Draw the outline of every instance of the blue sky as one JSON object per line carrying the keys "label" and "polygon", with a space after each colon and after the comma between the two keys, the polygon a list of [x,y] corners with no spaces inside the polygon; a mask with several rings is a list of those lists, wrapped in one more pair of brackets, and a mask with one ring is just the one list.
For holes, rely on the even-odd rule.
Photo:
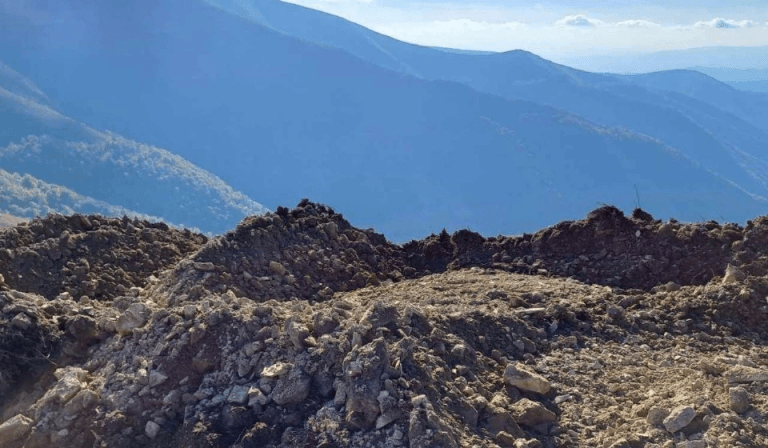
{"label": "blue sky", "polygon": [[722,0],[676,1],[611,1],[583,0],[545,2],[530,2],[491,0],[455,2],[437,0],[417,1],[389,0],[290,0],[290,2],[338,15],[385,34],[414,43],[468,49],[503,51],[514,49],[525,49],[546,57],[642,52],[709,46],[768,46],[768,5],[765,0],[731,1]]}

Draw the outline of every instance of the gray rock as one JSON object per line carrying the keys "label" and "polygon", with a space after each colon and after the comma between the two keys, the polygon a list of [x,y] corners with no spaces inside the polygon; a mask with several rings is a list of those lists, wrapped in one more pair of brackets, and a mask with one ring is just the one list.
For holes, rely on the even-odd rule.
{"label": "gray rock", "polygon": [[248,398],[248,406],[255,407],[256,405],[263,406],[269,403],[270,398],[263,393],[262,390],[255,386],[251,386],[248,390],[247,394]]}
{"label": "gray rock", "polygon": [[132,333],[134,329],[139,328],[146,324],[151,311],[147,306],[141,303],[133,303],[121,314],[116,323],[116,329],[119,334],[124,335]]}
{"label": "gray rock", "polygon": [[234,385],[227,399],[228,403],[241,405],[245,404],[248,400],[248,395],[250,388],[246,386],[240,385]]}
{"label": "gray rock", "polygon": [[671,411],[671,413],[664,419],[663,424],[666,429],[671,433],[678,432],[692,422],[696,415],[696,414],[693,408],[689,406],[681,406]]}
{"label": "gray rock", "polygon": [[32,323],[30,318],[24,313],[17,313],[11,321],[11,325],[16,328],[23,330],[28,329]]}
{"label": "gray rock", "polygon": [[31,428],[33,423],[33,420],[24,416],[25,415],[18,414],[0,425],[0,440],[5,444],[11,444],[19,440],[27,434]]}
{"label": "gray rock", "polygon": [[503,448],[514,448],[515,444],[516,438],[510,434],[504,431],[500,431],[495,437],[495,440],[498,445]]}
{"label": "gray rock", "polygon": [[287,271],[285,267],[280,263],[276,261],[270,261],[269,266],[270,272],[277,275],[281,277],[285,275],[286,275]]}
{"label": "gray rock", "polygon": [[670,413],[668,409],[660,407],[654,406],[649,409],[646,417],[646,421],[653,426],[658,426],[662,425],[664,421]]}
{"label": "gray rock", "polygon": [[525,397],[512,405],[511,412],[515,421],[519,424],[531,427],[544,423],[554,422],[557,418],[556,414],[549,410],[539,403],[526,398]]}
{"label": "gray rock", "polygon": [[311,378],[299,368],[294,368],[287,376],[280,379],[277,383],[272,391],[272,400],[277,404],[283,406],[295,405],[300,403],[308,397],[310,390]]}
{"label": "gray rock", "polygon": [[551,388],[550,382],[540,375],[527,369],[520,363],[507,365],[504,375],[504,379],[505,383],[523,390],[543,394],[548,393]]}
{"label": "gray rock", "polygon": [[707,442],[703,440],[694,440],[692,441],[685,441],[679,442],[675,445],[676,447],[677,448],[707,448]]}
{"label": "gray rock", "polygon": [[151,439],[155,439],[160,430],[160,426],[156,423],[151,420],[146,422],[145,429],[145,435]]}
{"label": "gray rock", "polygon": [[154,387],[159,385],[166,381],[169,377],[156,370],[154,370],[150,373],[149,378],[149,385],[150,387]]}
{"label": "gray rock", "polygon": [[205,272],[210,272],[215,270],[215,265],[211,262],[195,262],[193,267],[197,270]]}
{"label": "gray rock", "polygon": [[192,304],[189,304],[184,306],[183,311],[184,317],[189,320],[193,319],[196,316],[197,312],[197,306]]}
{"label": "gray rock", "polygon": [[768,381],[768,371],[752,368],[747,366],[737,365],[725,372],[724,375],[730,383],[740,383],[763,382]]}
{"label": "gray rock", "polygon": [[729,396],[730,408],[735,412],[740,414],[746,412],[749,408],[750,404],[749,395],[746,389],[742,387],[734,387],[729,389]]}
{"label": "gray rock", "polygon": [[309,335],[309,330],[306,325],[292,321],[290,321],[287,325],[286,331],[291,341],[295,347],[300,349],[304,347],[305,341]]}
{"label": "gray rock", "polygon": [[734,266],[728,263],[722,282],[724,284],[739,282],[745,278],[745,274],[741,270]]}

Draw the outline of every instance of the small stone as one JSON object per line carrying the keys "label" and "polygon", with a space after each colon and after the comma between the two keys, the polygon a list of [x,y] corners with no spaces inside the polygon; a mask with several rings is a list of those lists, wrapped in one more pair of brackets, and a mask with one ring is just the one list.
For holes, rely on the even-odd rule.
{"label": "small stone", "polygon": [[309,335],[309,330],[306,325],[292,321],[288,323],[286,331],[289,337],[289,338],[296,348],[300,349],[304,347],[305,341]]}
{"label": "small stone", "polygon": [[241,405],[245,404],[248,400],[248,396],[250,388],[246,386],[240,385],[234,385],[227,399],[228,403]]}
{"label": "small stone", "polygon": [[197,312],[197,306],[195,305],[189,304],[184,306],[183,311],[184,317],[189,320],[193,319],[196,316]]}
{"label": "small stone", "polygon": [[517,439],[514,444],[514,448],[541,448],[542,444],[539,440],[533,439]]}
{"label": "small stone", "polygon": [[165,375],[158,371],[153,371],[150,373],[149,378],[149,385],[150,387],[154,387],[159,385],[166,381],[169,377]]}
{"label": "small stone", "polygon": [[290,372],[294,364],[282,362],[278,362],[274,364],[264,368],[261,373],[260,377],[274,378],[282,376]]}
{"label": "small stone", "polygon": [[258,387],[251,386],[247,392],[248,398],[248,406],[253,407],[257,405],[262,406],[266,405],[270,400]]}
{"label": "small stone", "polygon": [[768,371],[758,369],[745,366],[737,365],[724,373],[725,378],[731,383],[740,383],[763,382],[768,381]]}
{"label": "small stone", "polygon": [[525,398],[523,398],[512,405],[511,412],[515,421],[519,424],[531,427],[544,423],[552,422],[556,421],[556,414],[549,410],[539,403]]}
{"label": "small stone", "polygon": [[11,321],[11,325],[16,328],[23,330],[28,329],[32,323],[30,318],[24,313],[17,313]]}
{"label": "small stone", "polygon": [[527,391],[543,394],[548,393],[551,388],[550,382],[540,375],[527,369],[520,363],[507,365],[504,375],[505,384]]}
{"label": "small stone", "polygon": [[155,439],[160,430],[160,426],[156,423],[155,422],[150,420],[146,422],[145,429],[145,434],[151,439]]}
{"label": "small stone", "polygon": [[742,387],[734,387],[729,389],[730,408],[735,412],[740,414],[746,412],[749,408],[749,395],[746,389]]}
{"label": "small stone", "polygon": [[211,262],[195,262],[193,267],[197,270],[205,272],[210,272],[215,270],[215,265]]}
{"label": "small stone", "polygon": [[280,263],[276,261],[270,261],[269,266],[270,272],[277,275],[281,277],[285,275],[287,272],[286,268]]}
{"label": "small stone", "polygon": [[121,314],[116,323],[116,330],[121,335],[126,335],[132,333],[134,329],[142,327],[147,322],[151,310],[145,305],[141,303],[133,303]]}
{"label": "small stone", "polygon": [[141,384],[142,385],[147,385],[149,382],[149,375],[146,369],[142,368],[139,368],[137,372],[136,379],[137,383]]}
{"label": "small stone", "polygon": [[725,284],[738,282],[744,279],[745,277],[744,273],[736,267],[728,263],[722,283]]}
{"label": "small stone", "polygon": [[653,426],[658,426],[662,425],[664,421],[671,412],[667,409],[655,406],[654,406],[649,409],[646,417],[646,421]]}
{"label": "small stone", "polygon": [[678,432],[692,422],[696,414],[693,408],[689,406],[681,406],[671,411],[671,412],[663,421],[664,427],[671,433]]}
{"label": "small stone", "polygon": [[683,441],[679,442],[675,445],[676,447],[677,448],[707,448],[707,442],[703,440],[692,440],[690,441]]}
{"label": "small stone", "polygon": [[312,378],[307,375],[299,368],[294,368],[287,376],[279,379],[272,392],[272,400],[277,404],[282,406],[298,404],[308,397]]}
{"label": "small stone", "polygon": [[20,414],[18,414],[0,425],[0,440],[5,444],[12,444],[19,440],[27,434],[31,428],[33,423],[33,420]]}
{"label": "small stone", "polygon": [[496,441],[498,445],[504,448],[514,448],[515,444],[516,438],[510,434],[504,431],[500,431],[495,437],[495,441]]}

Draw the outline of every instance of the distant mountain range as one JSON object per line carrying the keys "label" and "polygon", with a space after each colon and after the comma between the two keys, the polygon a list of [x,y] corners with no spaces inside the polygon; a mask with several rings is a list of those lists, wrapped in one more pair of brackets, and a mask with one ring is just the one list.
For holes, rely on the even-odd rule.
{"label": "distant mountain range", "polygon": [[[249,196],[271,207],[295,203],[305,196],[347,211],[354,223],[377,228],[399,242],[445,228],[469,227],[487,234],[523,232],[586,213],[602,201],[629,208],[639,204],[660,218],[744,220],[768,210],[767,114],[765,96],[740,92],[699,73],[677,72],[637,77],[594,74],[558,65],[526,52],[477,54],[416,46],[392,39],[337,17],[275,0],[227,1],[135,0],[106,5],[94,0],[66,0],[46,9],[46,15],[0,5],[0,58],[7,92],[0,105],[14,132],[0,129],[0,141],[13,141],[13,149],[0,150],[1,167],[71,188],[86,195],[180,223],[204,222],[212,206],[194,206],[202,198],[221,207],[218,215],[232,218],[260,208]],[[79,165],[80,183],[71,184],[74,173],[59,172],[55,167]],[[22,156],[18,146],[40,148],[36,156]],[[170,160],[161,173],[153,171],[156,160]],[[136,179],[129,188],[121,187],[124,173]],[[196,164],[198,176],[185,174]]]}
{"label": "distant mountain range", "polygon": [[621,54],[569,57],[560,58],[558,62],[573,67],[594,72],[605,72],[625,74],[633,74],[675,70],[696,70],[739,89],[749,91],[768,92],[768,46],[753,46],[751,47],[705,47],[655,52],[640,54]]}
{"label": "distant mountain range", "polygon": [[111,132],[99,132],[61,114],[45,103],[47,96],[29,80],[4,65],[0,69],[0,119],[4,125],[0,132],[0,210],[28,218],[53,212],[70,213],[100,213],[110,215],[127,215],[166,220],[170,223],[215,233],[226,231],[247,215],[263,213],[265,208],[233,189],[216,177],[178,156],[158,148],[132,141]]}

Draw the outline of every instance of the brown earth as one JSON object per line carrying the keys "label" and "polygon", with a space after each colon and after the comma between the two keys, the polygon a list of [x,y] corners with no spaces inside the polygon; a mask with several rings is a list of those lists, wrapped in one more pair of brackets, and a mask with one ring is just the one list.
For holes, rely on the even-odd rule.
{"label": "brown earth", "polygon": [[0,295],[0,440],[7,447],[169,447],[345,446],[354,447],[710,447],[767,447],[768,327],[768,218],[758,218],[743,227],[734,224],[659,222],[638,209],[630,218],[611,206],[597,209],[581,221],[565,222],[528,236],[486,238],[469,231],[443,233],[399,246],[370,230],[357,229],[328,207],[304,201],[295,209],[244,220],[234,231],[214,239],[145,222],[78,216],[51,216],[0,232],[0,272],[5,278]]}

